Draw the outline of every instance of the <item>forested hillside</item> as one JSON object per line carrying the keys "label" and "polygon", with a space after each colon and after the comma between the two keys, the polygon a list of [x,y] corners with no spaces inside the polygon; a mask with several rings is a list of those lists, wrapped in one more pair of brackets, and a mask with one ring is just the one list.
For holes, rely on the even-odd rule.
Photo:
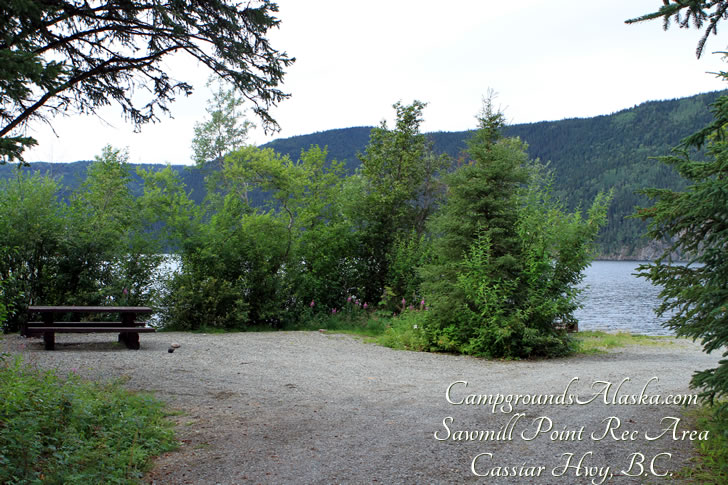
{"label": "forested hillside", "polygon": [[[712,92],[681,99],[649,102],[612,114],[590,118],[561,120],[507,126],[505,136],[517,136],[528,143],[530,156],[549,163],[556,175],[554,191],[571,209],[591,200],[601,190],[614,189],[614,198],[608,214],[608,224],[599,239],[603,258],[639,259],[652,258],[656,248],[646,248],[648,241],[640,236],[646,231],[642,221],[629,218],[636,206],[647,204],[647,199],[637,194],[638,190],[648,187],[681,187],[681,179],[666,166],[650,158],[669,154],[671,149],[686,137],[709,123],[712,118],[709,107],[722,92]],[[356,155],[367,146],[369,127],[342,129],[277,140],[265,146],[293,156],[311,145],[329,146],[329,157],[344,162],[350,171],[360,165]],[[472,132],[430,133],[436,152],[447,153],[457,161],[465,147],[465,141]]]}
{"label": "forested hillside", "polygon": [[[649,158],[667,154],[683,138],[704,126],[711,120],[710,105],[722,92],[713,92],[675,100],[648,102],[613,114],[581,119],[570,119],[507,126],[505,136],[517,136],[529,144],[529,156],[549,163],[556,174],[554,192],[571,209],[593,199],[599,191],[614,189],[614,198],[608,214],[608,223],[599,240],[604,258],[640,259],[652,257],[656,251],[646,248],[648,241],[640,237],[644,232],[643,222],[629,218],[637,205],[647,205],[646,199],[636,194],[638,190],[648,187],[680,187],[680,179],[665,166]],[[353,127],[276,140],[264,146],[296,159],[303,150],[315,145],[328,148],[328,158],[343,162],[347,172],[351,173],[361,165],[358,157],[369,141],[370,127]],[[32,164],[30,170],[50,173],[68,187],[66,193],[76,189],[84,179],[88,162],[65,164],[52,164],[37,162]],[[450,155],[456,164],[462,158],[466,140],[472,132],[429,133],[435,151]],[[176,165],[172,168],[179,173],[195,201],[199,202],[204,193],[202,175],[193,168]],[[0,179],[13,176],[13,165],[0,166]]]}

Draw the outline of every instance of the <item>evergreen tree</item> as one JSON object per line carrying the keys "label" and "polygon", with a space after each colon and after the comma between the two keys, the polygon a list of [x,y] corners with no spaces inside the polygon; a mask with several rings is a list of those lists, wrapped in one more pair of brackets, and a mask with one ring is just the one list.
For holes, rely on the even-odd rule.
{"label": "evergreen tree", "polygon": [[[706,352],[722,349],[728,342],[728,150],[726,126],[728,122],[728,96],[723,95],[715,102],[712,109],[714,118],[711,124],[682,141],[671,156],[661,157],[662,162],[675,168],[690,184],[684,191],[649,189],[644,192],[656,201],[651,208],[639,209],[638,214],[644,219],[650,221],[648,235],[654,239],[670,241],[671,245],[654,264],[640,266],[641,274],[663,288],[661,295],[663,301],[658,310],[659,314],[675,312],[666,324],[679,335],[700,339]],[[667,3],[656,12],[627,22],[663,18],[667,29],[671,17],[682,27],[706,28],[698,45],[697,54],[699,58],[710,33],[717,33],[717,24],[728,16],[728,1],[687,0]],[[696,372],[690,384],[703,390],[701,396],[713,405],[717,399],[728,395],[728,359],[722,359],[717,368]],[[690,255],[686,266],[672,264],[670,253],[678,249]],[[689,149],[707,147],[707,161],[692,160]],[[728,413],[728,404],[723,403],[715,409],[719,413]],[[719,74],[728,79],[728,72]]]}
{"label": "evergreen tree", "polygon": [[658,11],[625,21],[628,23],[632,23],[661,18],[666,31],[669,27],[672,20],[681,28],[688,28],[692,26],[698,29],[705,29],[703,36],[699,41],[696,51],[697,58],[701,56],[705,45],[710,34],[717,34],[717,24],[728,17],[728,1],[724,0],[672,0],[674,1],[664,0]]}
{"label": "evergreen tree", "polygon": [[446,177],[447,201],[430,223],[433,260],[422,267],[423,291],[432,311],[428,313],[425,329],[432,349],[461,352],[492,357],[516,358],[563,355],[571,350],[567,333],[557,327],[559,322],[570,323],[577,305],[578,285],[593,254],[592,244],[600,227],[604,224],[609,196],[600,195],[590,210],[588,219],[584,221],[579,213],[567,214],[550,196],[550,177],[540,165],[529,163],[525,145],[517,138],[502,138],[503,116],[495,111],[489,97],[479,118],[479,128],[468,143],[470,161]]}
{"label": "evergreen tree", "polygon": [[519,245],[516,229],[517,217],[516,193],[519,186],[528,180],[528,173],[524,166],[527,160],[525,147],[518,139],[503,139],[500,132],[504,123],[503,115],[494,111],[489,98],[480,116],[478,129],[468,143],[470,161],[446,177],[447,201],[431,222],[430,228],[433,238],[433,262],[423,268],[423,291],[432,310],[427,331],[436,346],[448,351],[467,346],[479,322],[473,321],[463,309],[468,306],[475,311],[474,302],[468,300],[458,278],[461,273],[463,261],[476,240],[488,243],[489,271],[511,281],[517,277]]}
{"label": "evergreen tree", "polygon": [[[728,145],[725,128],[720,128],[707,142],[708,161],[697,161],[690,158],[687,149],[695,139],[689,138],[670,156],[660,158],[662,162],[674,167],[690,184],[685,190],[649,189],[644,192],[655,200],[654,206],[639,210],[638,215],[650,222],[648,234],[653,239],[671,241],[671,245],[654,264],[640,266],[641,275],[663,288],[661,292],[662,303],[657,310],[658,314],[673,314],[665,325],[675,331],[676,335],[700,339],[706,352],[722,349],[728,342],[728,223]],[[697,372],[691,381],[694,386],[703,389],[702,396],[713,404],[717,398],[728,395],[728,360],[723,359],[717,368]],[[687,265],[675,265],[671,260],[671,253],[677,250],[690,256]],[[719,409],[728,413],[728,406],[724,404]],[[723,351],[723,357],[728,356],[728,352]]]}

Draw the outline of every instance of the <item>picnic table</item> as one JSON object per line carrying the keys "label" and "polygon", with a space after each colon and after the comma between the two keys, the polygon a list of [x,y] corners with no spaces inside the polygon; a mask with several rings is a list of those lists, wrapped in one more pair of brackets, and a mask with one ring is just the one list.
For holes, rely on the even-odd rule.
{"label": "picnic table", "polygon": [[[140,349],[139,333],[154,332],[155,328],[147,327],[146,323],[135,320],[138,315],[150,314],[154,311],[148,307],[110,306],[28,306],[28,315],[40,314],[42,321],[28,321],[21,329],[21,334],[28,337],[43,335],[45,350],[54,350],[55,344],[55,333],[95,333],[106,332],[119,334],[118,341],[124,343],[128,349]],[[80,314],[119,314],[119,321],[81,321]],[[57,319],[69,313],[78,321],[66,321]]]}

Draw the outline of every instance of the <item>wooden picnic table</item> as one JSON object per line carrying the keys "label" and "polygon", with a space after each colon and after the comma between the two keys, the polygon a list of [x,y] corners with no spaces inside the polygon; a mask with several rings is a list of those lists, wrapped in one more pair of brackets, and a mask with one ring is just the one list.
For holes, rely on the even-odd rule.
{"label": "wooden picnic table", "polygon": [[[46,350],[53,350],[55,345],[55,333],[95,333],[106,332],[119,333],[118,341],[124,343],[129,349],[140,349],[139,332],[154,332],[155,328],[147,327],[146,323],[135,320],[138,315],[151,314],[154,309],[147,307],[117,306],[28,306],[28,315],[41,314],[42,321],[29,321],[21,329],[21,334],[25,336],[43,336]],[[119,321],[80,321],[80,314],[108,313],[119,315]],[[67,321],[55,319],[57,316],[70,314],[79,321]]]}

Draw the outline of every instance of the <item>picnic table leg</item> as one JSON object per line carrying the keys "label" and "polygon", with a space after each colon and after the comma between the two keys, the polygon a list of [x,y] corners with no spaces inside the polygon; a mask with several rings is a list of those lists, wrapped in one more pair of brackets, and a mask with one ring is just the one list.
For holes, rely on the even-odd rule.
{"label": "picnic table leg", "polygon": [[44,332],[43,335],[45,350],[54,350],[55,339],[55,335],[54,332]]}
{"label": "picnic table leg", "polygon": [[127,347],[127,348],[137,350],[140,348],[139,337],[139,332],[125,332],[121,334],[120,333],[120,337]]}

